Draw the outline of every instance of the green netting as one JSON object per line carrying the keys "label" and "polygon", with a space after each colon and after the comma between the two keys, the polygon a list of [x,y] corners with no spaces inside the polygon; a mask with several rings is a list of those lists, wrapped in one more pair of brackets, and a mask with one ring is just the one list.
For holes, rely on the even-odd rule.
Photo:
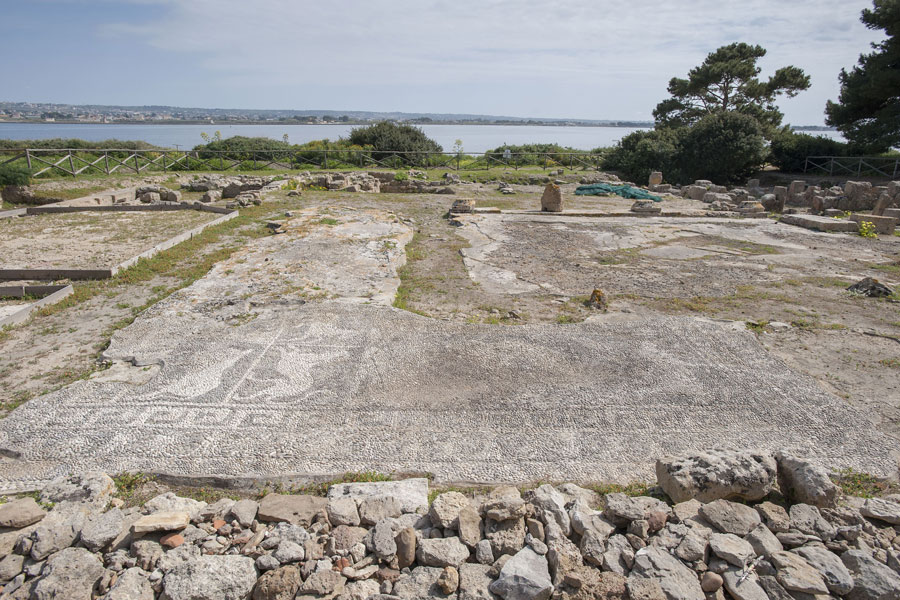
{"label": "green netting", "polygon": [[580,186],[576,189],[575,195],[585,196],[586,195],[603,195],[616,194],[626,199],[645,200],[651,200],[655,202],[661,202],[662,198],[652,194],[644,190],[627,185],[613,185],[606,183],[597,183],[593,184]]}

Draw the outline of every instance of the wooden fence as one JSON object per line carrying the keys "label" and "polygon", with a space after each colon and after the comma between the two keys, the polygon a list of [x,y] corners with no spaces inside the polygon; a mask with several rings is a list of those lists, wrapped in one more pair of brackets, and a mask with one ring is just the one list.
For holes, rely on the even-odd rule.
{"label": "wooden fence", "polygon": [[472,153],[462,154],[450,152],[383,152],[368,150],[313,150],[244,152],[222,151],[140,150],[110,148],[106,149],[25,149],[7,150],[0,154],[0,165],[23,161],[33,176],[60,174],[75,177],[81,174],[112,174],[120,171],[140,174],[145,172],[259,170],[267,169],[288,170],[307,168],[444,168],[458,171],[487,169],[494,167],[516,169],[527,166],[538,166],[547,169],[561,167],[585,170],[599,170],[603,155],[588,153]]}
{"label": "wooden fence", "polygon": [[871,175],[879,175],[893,179],[900,177],[900,157],[847,157],[821,156],[819,157],[807,157],[805,162],[804,173],[826,173],[830,175],[851,175],[860,176],[864,174]]}

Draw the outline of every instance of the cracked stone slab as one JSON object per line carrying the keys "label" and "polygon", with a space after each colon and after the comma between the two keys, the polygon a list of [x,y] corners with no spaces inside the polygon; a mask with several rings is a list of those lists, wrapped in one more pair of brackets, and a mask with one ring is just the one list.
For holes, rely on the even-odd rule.
{"label": "cracked stone slab", "polygon": [[[0,493],[32,489],[61,474],[96,469],[112,472],[136,470],[184,475],[254,476],[331,475],[349,470],[433,474],[437,480],[491,482],[632,480],[652,478],[654,459],[725,445],[771,451],[784,449],[829,469],[850,467],[885,476],[897,472],[898,442],[878,433],[867,418],[766,352],[751,333],[720,323],[696,318],[594,319],[577,325],[535,324],[511,327],[441,321],[390,308],[411,229],[389,213],[346,209],[324,216],[309,210],[285,222],[286,233],[257,239],[195,283],[161,301],[114,335],[106,355],[120,363],[115,374],[79,382],[27,402],[0,423]],[[131,369],[141,372],[140,378],[123,376]]]}

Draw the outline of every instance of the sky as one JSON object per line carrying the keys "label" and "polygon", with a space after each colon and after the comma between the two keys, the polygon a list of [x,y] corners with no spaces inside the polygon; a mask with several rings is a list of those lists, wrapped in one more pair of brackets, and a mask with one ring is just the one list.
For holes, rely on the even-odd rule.
{"label": "sky", "polygon": [[867,30],[859,21],[860,10],[871,6],[871,0],[391,0],[0,0],[0,101],[306,110],[319,109],[483,114],[544,118],[651,120],[653,107],[666,97],[669,78],[684,75],[718,47],[738,41],[762,45],[769,53],[760,62],[763,78],[785,65],[799,66],[811,77],[812,87],[795,98],[779,101],[788,124],[822,125],[826,100],[837,98],[839,69],[851,67],[883,32]]}

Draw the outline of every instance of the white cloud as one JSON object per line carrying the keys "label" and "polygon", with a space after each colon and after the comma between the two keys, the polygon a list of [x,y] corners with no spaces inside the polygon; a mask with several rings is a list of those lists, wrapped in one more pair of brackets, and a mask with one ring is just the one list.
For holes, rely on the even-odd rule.
{"label": "white cloud", "polygon": [[[813,89],[784,105],[793,122],[820,122],[825,99],[836,96],[838,70],[850,66],[876,36],[858,23],[859,11],[872,3],[867,0],[745,0],[695,0],[676,2],[621,0],[586,2],[582,0],[334,0],[330,3],[283,0],[194,0],[187,2],[156,0],[159,16],[145,23],[111,23],[102,27],[106,35],[139,40],[160,54],[176,56],[199,82],[208,81],[211,89],[231,89],[245,103],[252,98],[251,88],[259,87],[285,97],[307,98],[321,106],[428,111],[493,112],[507,106],[506,114],[603,118],[647,118],[654,105],[665,96],[665,84],[671,76],[682,76],[718,46],[735,41],[757,43],[768,49],[763,75],[789,63],[800,66],[813,76]],[[456,89],[461,97],[455,110],[445,101]],[[332,94],[356,89],[353,101]],[[262,94],[252,103],[259,107],[270,106]],[[421,103],[433,89],[432,101],[410,106],[411,97]],[[495,95],[499,88],[510,92],[501,102]]]}

